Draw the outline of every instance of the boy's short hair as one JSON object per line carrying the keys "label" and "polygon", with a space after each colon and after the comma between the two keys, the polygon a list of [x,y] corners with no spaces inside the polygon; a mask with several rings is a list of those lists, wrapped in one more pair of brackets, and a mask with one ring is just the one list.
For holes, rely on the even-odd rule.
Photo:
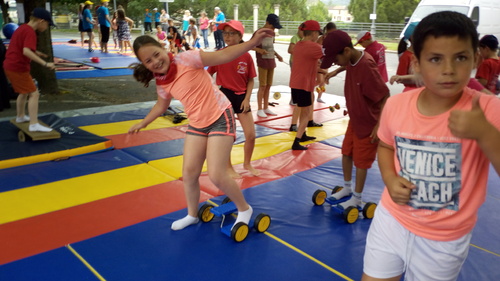
{"label": "boy's short hair", "polygon": [[493,35],[486,35],[482,37],[479,42],[479,46],[483,48],[486,47],[487,47],[491,50],[497,50],[499,45],[498,39]]}
{"label": "boy's short hair", "polygon": [[458,36],[460,39],[465,40],[470,39],[472,48],[476,53],[479,43],[478,34],[474,23],[465,15],[457,12],[447,11],[443,11],[428,15],[417,25],[413,34],[413,42],[414,54],[419,61],[425,40],[430,36],[437,38],[440,37],[453,37]]}
{"label": "boy's short hair", "polygon": [[191,23],[196,24],[196,20],[197,19],[191,18],[189,19],[189,23]]}

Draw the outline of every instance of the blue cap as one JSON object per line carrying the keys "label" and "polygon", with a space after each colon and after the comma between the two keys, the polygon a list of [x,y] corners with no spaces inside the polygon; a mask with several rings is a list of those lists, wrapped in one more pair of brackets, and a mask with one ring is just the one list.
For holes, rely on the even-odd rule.
{"label": "blue cap", "polygon": [[50,26],[55,26],[55,25],[52,19],[50,12],[43,8],[38,7],[34,9],[32,13],[33,17],[44,20],[48,22]]}
{"label": "blue cap", "polygon": [[409,40],[412,35],[414,31],[416,26],[417,26],[419,22],[411,22],[407,27],[404,33],[404,39]]}

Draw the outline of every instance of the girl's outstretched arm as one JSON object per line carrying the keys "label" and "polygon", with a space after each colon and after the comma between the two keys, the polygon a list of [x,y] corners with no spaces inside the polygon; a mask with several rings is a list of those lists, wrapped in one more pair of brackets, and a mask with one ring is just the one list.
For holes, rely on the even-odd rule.
{"label": "girl's outstretched arm", "polygon": [[156,103],[152,109],[142,121],[134,125],[129,129],[128,133],[131,134],[137,133],[142,129],[144,128],[152,122],[158,117],[162,115],[168,108],[170,104],[171,100],[172,99],[168,99],[158,98],[157,102]]}
{"label": "girl's outstretched arm", "polygon": [[223,64],[227,63],[235,59],[257,46],[261,44],[262,40],[267,37],[274,37],[274,32],[270,29],[259,29],[249,41],[243,43],[228,47],[216,52],[200,52],[201,58],[204,66],[211,66]]}

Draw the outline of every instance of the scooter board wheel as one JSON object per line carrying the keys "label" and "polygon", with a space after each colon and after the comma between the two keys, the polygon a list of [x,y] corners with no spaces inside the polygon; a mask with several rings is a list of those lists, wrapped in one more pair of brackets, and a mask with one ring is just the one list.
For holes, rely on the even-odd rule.
{"label": "scooter board wheel", "polygon": [[352,206],[349,206],[349,207],[345,209],[343,213],[345,221],[350,224],[351,224],[357,221],[359,215],[359,211],[356,207]]}
{"label": "scooter board wheel", "polygon": [[232,201],[229,197],[225,197],[221,203],[221,205],[226,204]]}
{"label": "scooter board wheel", "polygon": [[333,113],[335,110],[336,109],[332,106],[329,106],[329,110]]}
{"label": "scooter board wheel", "polygon": [[198,218],[203,222],[209,222],[213,219],[215,215],[211,212],[211,210],[213,207],[213,206],[209,204],[205,204],[203,205],[202,205],[198,212]]}
{"label": "scooter board wheel", "polygon": [[260,213],[256,218],[254,222],[254,227],[257,232],[262,233],[266,231],[269,227],[271,223],[271,217],[268,215],[264,213]]}
{"label": "scooter board wheel", "polygon": [[280,99],[281,97],[281,93],[280,92],[276,92],[273,94],[273,98],[276,100]]}
{"label": "scooter board wheel", "polygon": [[344,188],[341,186],[335,186],[333,189],[331,194],[334,194],[342,190]]}
{"label": "scooter board wheel", "polygon": [[364,218],[371,219],[374,217],[374,213],[377,207],[377,204],[373,202],[369,202],[367,203],[366,203],[362,210],[363,216]]}
{"label": "scooter board wheel", "polygon": [[324,204],[326,200],[327,194],[324,190],[321,190],[319,189],[315,191],[312,197],[313,204],[319,206]]}
{"label": "scooter board wheel", "polygon": [[234,225],[231,231],[231,237],[234,241],[239,243],[246,239],[247,236],[249,232],[249,228],[248,225],[242,222],[239,222],[235,225]]}

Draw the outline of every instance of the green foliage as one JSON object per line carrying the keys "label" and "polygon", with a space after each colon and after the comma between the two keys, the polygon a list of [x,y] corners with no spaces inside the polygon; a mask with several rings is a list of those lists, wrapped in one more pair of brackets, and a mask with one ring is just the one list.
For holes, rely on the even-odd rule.
{"label": "green foliage", "polygon": [[312,6],[310,6],[309,11],[309,19],[313,19],[319,22],[327,22],[331,20],[331,17],[329,16],[328,9],[324,3],[320,1],[318,3]]}
{"label": "green foliage", "polygon": [[[377,7],[376,11],[377,15],[377,22],[392,23],[404,23],[404,18],[410,16],[420,1],[418,0],[377,0]],[[349,7],[349,11],[353,16],[355,22],[370,22],[369,15],[373,12],[373,8],[374,0],[351,0]]]}

